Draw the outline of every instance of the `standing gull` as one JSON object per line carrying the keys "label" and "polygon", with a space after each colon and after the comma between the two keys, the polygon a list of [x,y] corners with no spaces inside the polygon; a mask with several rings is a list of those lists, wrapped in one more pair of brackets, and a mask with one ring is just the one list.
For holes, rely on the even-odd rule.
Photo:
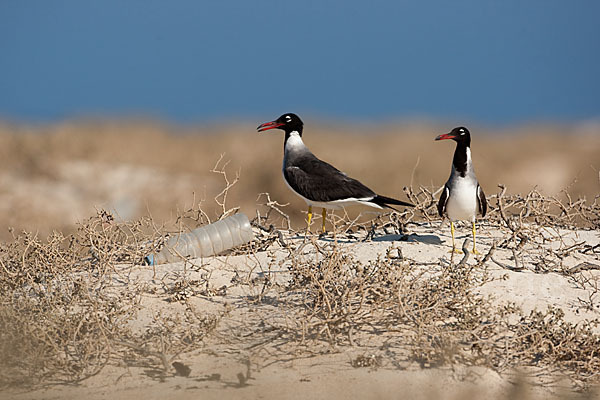
{"label": "standing gull", "polygon": [[442,218],[445,214],[450,219],[453,251],[457,252],[454,239],[454,221],[461,220],[467,220],[472,222],[473,245],[473,253],[477,253],[475,246],[475,239],[476,233],[475,222],[478,211],[484,217],[487,210],[487,203],[485,195],[479,184],[474,171],[471,157],[470,142],[471,142],[470,133],[466,127],[457,127],[448,133],[437,136],[435,140],[443,140],[452,139],[457,143],[454,155],[450,177],[446,183],[440,197],[438,204],[438,213]]}
{"label": "standing gull", "polygon": [[379,209],[387,208],[395,209],[389,205],[414,206],[410,203],[379,195],[357,180],[351,178],[328,163],[317,158],[305,145],[302,140],[303,123],[299,117],[292,113],[281,115],[277,120],[261,124],[257,129],[260,132],[272,129],[282,129],[285,133],[283,165],[282,169],[284,180],[290,189],[304,200],[308,206],[308,228],[309,230],[312,217],[312,207],[322,207],[323,225],[323,232],[325,232],[325,225],[326,209],[339,209],[348,205],[364,205]]}

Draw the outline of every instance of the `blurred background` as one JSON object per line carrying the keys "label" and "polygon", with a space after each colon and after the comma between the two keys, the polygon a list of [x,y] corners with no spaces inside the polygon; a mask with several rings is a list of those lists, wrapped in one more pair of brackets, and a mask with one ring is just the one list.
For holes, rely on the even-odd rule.
{"label": "blurred background", "polygon": [[301,226],[305,205],[286,188],[281,177],[282,137],[278,130],[257,134],[255,127],[286,112],[297,112],[305,122],[304,140],[314,153],[383,194],[403,198],[402,186],[439,188],[449,175],[454,143],[432,141],[435,136],[461,124],[470,128],[473,138],[472,149],[477,174],[488,195],[496,192],[499,182],[508,186],[510,192],[525,192],[535,187],[552,196],[567,188],[572,195],[592,199],[600,193],[600,23],[600,2],[589,0],[573,2],[550,0],[510,1],[357,1],[191,1],[28,1],[4,0],[0,7],[0,239],[10,238],[9,227],[47,234],[54,229],[67,231],[99,208],[111,209],[126,220],[150,213],[160,224],[205,198],[205,208],[214,214],[212,198],[223,188],[223,177],[210,171],[223,152],[231,179],[239,172],[241,181],[231,190],[228,204],[253,215],[259,193],[268,192],[293,216],[294,225]]}

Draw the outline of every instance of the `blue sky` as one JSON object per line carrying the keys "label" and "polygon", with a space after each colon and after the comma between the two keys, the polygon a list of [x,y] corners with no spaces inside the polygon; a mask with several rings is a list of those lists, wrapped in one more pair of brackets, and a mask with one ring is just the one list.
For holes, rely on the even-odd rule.
{"label": "blue sky", "polygon": [[539,121],[572,122],[600,118],[600,2],[596,0],[559,1],[553,0],[363,1],[359,0],[281,1],[271,0],[237,1],[73,0],[53,1],[3,0],[0,5],[0,118],[16,121],[44,122],[89,116],[128,117],[146,116],[180,123],[273,118],[284,112],[334,119],[363,120],[434,119],[484,123],[497,125]]}

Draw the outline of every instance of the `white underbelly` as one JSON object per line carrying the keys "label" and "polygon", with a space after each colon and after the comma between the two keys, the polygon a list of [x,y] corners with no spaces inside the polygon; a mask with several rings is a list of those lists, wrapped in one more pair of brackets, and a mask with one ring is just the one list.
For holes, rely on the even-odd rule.
{"label": "white underbelly", "polygon": [[477,187],[468,182],[458,180],[452,189],[453,189],[446,204],[446,212],[449,219],[453,221],[460,220],[475,221],[477,210],[477,192],[476,194]]}
{"label": "white underbelly", "polygon": [[383,207],[369,201],[371,198],[366,199],[362,199],[350,198],[341,200],[337,200],[325,203],[326,202],[322,202],[312,201],[301,196],[307,203],[307,204],[312,206],[335,210],[341,209],[347,206],[367,206],[373,208],[379,209],[383,209]]}

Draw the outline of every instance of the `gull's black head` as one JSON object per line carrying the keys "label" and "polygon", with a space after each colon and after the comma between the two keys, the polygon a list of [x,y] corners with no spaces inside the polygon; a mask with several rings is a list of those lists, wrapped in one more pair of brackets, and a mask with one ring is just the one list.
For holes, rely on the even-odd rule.
{"label": "gull's black head", "polygon": [[465,127],[455,127],[451,132],[437,136],[434,140],[442,140],[451,139],[457,142],[457,143],[467,145],[465,146],[470,146],[470,134],[469,130]]}
{"label": "gull's black head", "polygon": [[301,136],[303,128],[303,123],[301,119],[295,114],[291,113],[287,113],[282,115],[276,120],[269,122],[264,123],[257,127],[257,131],[261,132],[272,129],[282,129],[288,134],[296,130]]}

